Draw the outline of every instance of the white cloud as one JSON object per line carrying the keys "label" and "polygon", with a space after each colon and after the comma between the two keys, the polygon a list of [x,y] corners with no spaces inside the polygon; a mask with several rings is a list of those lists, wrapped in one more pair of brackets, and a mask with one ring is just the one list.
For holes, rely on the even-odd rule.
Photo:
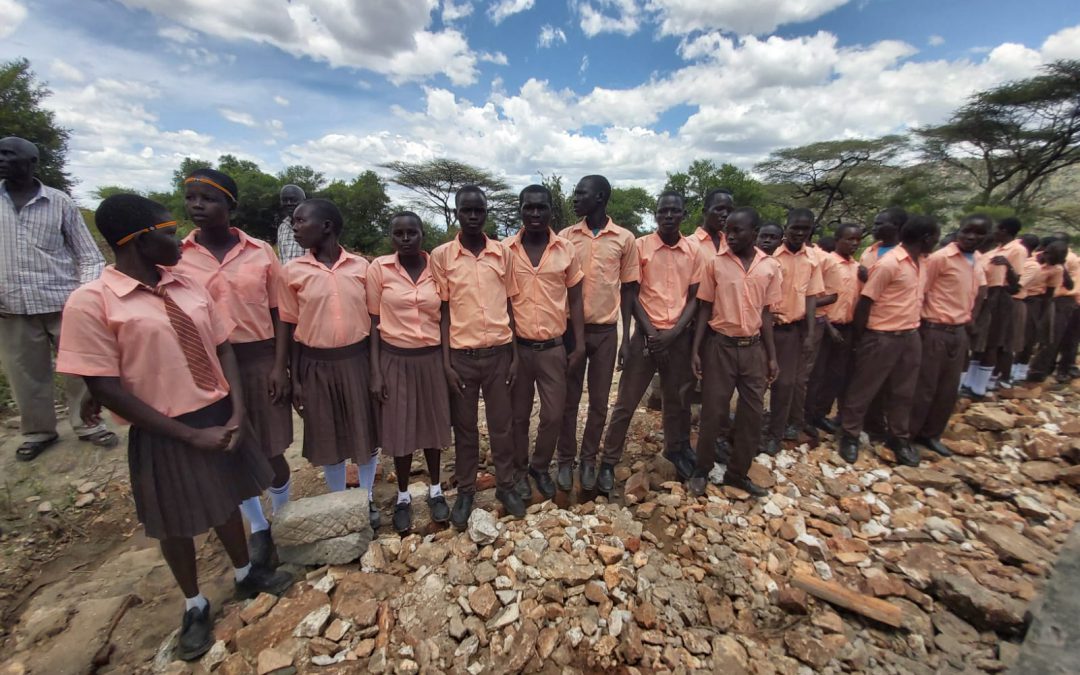
{"label": "white cloud", "polygon": [[23,5],[13,0],[0,0],[0,39],[13,34],[26,17],[27,11]]}
{"label": "white cloud", "polygon": [[579,75],[583,78],[588,69],[590,64],[588,55],[586,53],[582,58],[579,67]]}
{"label": "white cloud", "polygon": [[275,95],[272,100],[278,105],[284,107],[288,107],[290,104],[290,100],[280,95]]}
{"label": "white cloud", "polygon": [[78,83],[85,81],[85,74],[78,68],[60,59],[53,59],[49,67],[51,72],[54,77],[71,82]]}
{"label": "white cloud", "polygon": [[1062,30],[1048,38],[1042,46],[1042,52],[1048,60],[1075,59],[1080,59],[1080,25]]}
{"label": "white cloud", "polygon": [[448,24],[471,15],[474,8],[472,2],[465,1],[458,4],[451,0],[445,0],[443,4],[442,15],[442,19],[445,24]]}
{"label": "white cloud", "polygon": [[577,7],[580,17],[580,29],[589,37],[593,37],[598,34],[607,32],[631,35],[639,30],[641,23],[640,8],[635,0],[586,0],[579,3]]}
{"label": "white cloud", "polygon": [[743,0],[647,0],[646,8],[655,14],[660,24],[660,32],[665,35],[680,35],[701,30],[719,30],[741,34],[767,34],[782,25],[806,22],[817,18],[849,2],[851,0],[757,0],[750,2]]}
{"label": "white cloud", "polygon": [[933,34],[929,36],[927,41],[928,45],[933,47],[940,46],[944,45],[946,41],[944,37],[937,34]]}
{"label": "white cloud", "polygon": [[220,108],[219,112],[223,118],[230,122],[251,128],[256,127],[257,123],[251,114],[226,108]]}
{"label": "white cloud", "polygon": [[560,28],[555,27],[549,24],[545,24],[541,29],[538,39],[538,48],[547,48],[559,43],[565,44],[567,41],[566,33]]}
{"label": "white cloud", "polygon": [[168,40],[181,44],[187,44],[195,42],[198,39],[196,33],[180,26],[173,25],[159,29],[158,35]]}
{"label": "white cloud", "polygon": [[492,22],[497,25],[510,16],[529,10],[534,6],[536,0],[499,0],[488,7],[488,14]]}
{"label": "white cloud", "polygon": [[480,60],[480,61],[504,66],[508,65],[508,59],[504,53],[500,52],[489,53],[487,52],[482,52],[478,55]]}

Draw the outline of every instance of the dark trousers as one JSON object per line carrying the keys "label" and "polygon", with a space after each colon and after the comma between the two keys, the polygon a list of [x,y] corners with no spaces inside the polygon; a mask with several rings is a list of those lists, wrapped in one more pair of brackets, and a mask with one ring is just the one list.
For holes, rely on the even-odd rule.
{"label": "dark trousers", "polygon": [[1080,346],[1080,307],[1076,306],[1075,299],[1072,310],[1068,312],[1069,319],[1062,340],[1061,346],[1059,350],[1058,373],[1065,376],[1076,363],[1077,353]]}
{"label": "dark trousers", "polygon": [[806,330],[805,320],[774,326],[774,341],[779,374],[770,389],[770,416],[767,432],[771,438],[781,438],[788,424],[795,400],[798,383],[805,377],[807,370],[803,356]]}
{"label": "dark trousers", "polygon": [[764,394],[767,384],[768,367],[764,347],[760,341],[748,346],[736,346],[729,338],[710,331],[702,347],[702,403],[697,455],[697,475],[707,475],[715,463],[715,441],[729,425],[732,393],[738,392],[733,434],[733,442],[726,470],[728,475],[735,477],[746,477],[752,461],[760,449]]}
{"label": "dark trousers", "polygon": [[[586,357],[577,367],[567,372],[567,387],[561,433],[558,440],[558,465],[573,464],[578,455],[577,432],[578,411],[587,374],[589,398],[587,417],[581,440],[581,463],[595,463],[608,413],[609,398],[618,349],[618,336],[615,324],[605,325],[590,324],[585,326]],[[569,341],[566,346],[568,352],[574,350]],[[566,335],[572,339],[572,332],[568,330]]]}
{"label": "dark trousers", "polygon": [[960,380],[964,370],[969,341],[965,325],[957,326],[947,329],[925,326],[920,328],[921,358],[915,396],[910,415],[909,428],[914,437],[938,439],[945,430],[957,400]]}
{"label": "dark trousers", "polygon": [[[831,411],[834,403],[842,404],[851,374],[854,353],[851,343],[851,324],[835,325],[844,342],[838,342],[826,334],[821,338],[818,353],[809,381],[805,409],[806,418],[810,420],[826,417]],[[822,334],[826,332],[822,326]]]}
{"label": "dark trousers", "polygon": [[498,486],[505,489],[512,487],[514,480],[514,449],[512,433],[512,411],[510,387],[506,383],[512,355],[510,344],[484,356],[474,357],[461,350],[451,350],[450,363],[465,384],[464,389],[450,394],[450,408],[455,444],[455,473],[460,494],[475,492],[475,481],[479,466],[478,401],[482,391],[485,403],[491,454]]}
{"label": "dark trousers", "polygon": [[[1074,364],[1076,355],[1075,336],[1078,329],[1069,324],[1077,320],[1076,301],[1073,297],[1064,296],[1053,299],[1052,309],[1047,310],[1051,313],[1050,328],[1046,330],[1047,340],[1042,344],[1037,345],[1030,367],[1029,375],[1048,377],[1054,370],[1056,362],[1058,373],[1065,373]],[[1073,342],[1070,355],[1070,337]]]}
{"label": "dark trousers", "polygon": [[863,429],[863,423],[873,398],[884,389],[889,393],[884,402],[884,413],[890,434],[901,439],[910,438],[909,419],[917,383],[921,356],[921,341],[917,330],[901,334],[893,334],[867,330],[856,346],[854,370],[845,401],[841,409],[841,425],[846,436],[858,437]]}
{"label": "dark trousers", "polygon": [[1028,364],[1039,345],[1049,342],[1051,338],[1053,310],[1053,300],[1042,297],[1028,297],[1023,300],[1025,308],[1024,336],[1023,345],[1017,358],[1017,363]]}
{"label": "dark trousers", "polygon": [[644,334],[638,329],[631,337],[629,354],[624,364],[616,402],[606,433],[602,463],[616,464],[621,458],[629,425],[635,411],[647,390],[655,373],[659,372],[662,394],[664,444],[666,449],[671,450],[689,442],[690,430],[690,410],[686,403],[689,389],[693,386],[693,378],[690,366],[690,350],[692,338],[687,329],[669,347],[664,358],[658,359],[651,355],[646,355]]}
{"label": "dark trousers", "polygon": [[807,418],[805,413],[810,377],[816,365],[825,331],[824,325],[825,321],[823,318],[815,321],[814,334],[808,351],[804,349],[800,362],[795,391],[789,413],[789,424],[799,431],[805,427]]}
{"label": "dark trousers", "polygon": [[[564,345],[542,350],[538,350],[519,344],[517,374],[511,393],[512,397],[515,480],[520,480],[529,467],[537,471],[548,471],[560,433],[565,406],[567,387],[567,359]],[[529,431],[534,399],[534,391],[538,392],[540,401],[539,421],[531,461],[529,450]]]}

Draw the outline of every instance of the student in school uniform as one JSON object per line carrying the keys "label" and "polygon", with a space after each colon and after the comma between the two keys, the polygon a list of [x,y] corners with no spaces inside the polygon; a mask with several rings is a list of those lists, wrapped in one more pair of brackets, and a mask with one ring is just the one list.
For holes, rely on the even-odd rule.
{"label": "student in school uniform", "polygon": [[[596,489],[598,456],[608,412],[610,391],[616,366],[622,367],[628,357],[632,317],[633,300],[640,274],[637,248],[633,234],[613,222],[605,210],[612,191],[607,179],[596,174],[581,178],[575,188],[573,198],[574,213],[582,220],[559,234],[573,243],[584,275],[583,286],[586,355],[584,360],[569,370],[565,409],[557,449],[558,468],[556,482],[559,489],[569,493],[573,488],[573,466],[578,461],[581,489],[588,494]],[[578,410],[586,380],[588,385],[589,399],[586,421],[580,442],[580,458],[577,437]],[[618,323],[621,315],[623,346],[619,346]],[[573,332],[569,328],[565,339],[573,339]],[[571,351],[577,345],[567,344]]]}
{"label": "student in school uniform", "polygon": [[921,354],[918,378],[909,423],[914,442],[942,456],[949,456],[953,453],[941,440],[957,400],[960,381],[968,351],[968,335],[973,317],[978,314],[985,292],[986,278],[977,248],[980,242],[988,233],[985,216],[968,215],[962,220],[955,241],[927,256],[920,264],[923,297],[920,328]]}
{"label": "student in school uniform", "polygon": [[[304,420],[303,455],[312,465],[323,467],[324,480],[332,492],[346,489],[346,461],[351,459],[360,469],[360,485],[370,487],[377,460],[369,387],[370,377],[369,339],[371,324],[367,303],[366,280],[369,264],[363,257],[345,251],[339,242],[344,220],[337,206],[325,199],[308,199],[299,205],[293,215],[294,238],[308,253],[285,264],[278,308],[289,348],[280,348],[278,368],[285,368],[285,353],[289,356],[293,404]],[[375,501],[369,498],[369,516],[373,530],[378,528],[381,519]]]}
{"label": "student in school uniform", "polygon": [[867,271],[880,259],[899,246],[901,229],[908,219],[908,214],[904,209],[897,207],[890,207],[876,214],[872,226],[872,236],[875,242],[861,253],[859,260],[860,265]]}
{"label": "student in school uniform", "polygon": [[756,241],[756,247],[768,255],[772,256],[779,247],[783,240],[784,231],[783,227],[776,223],[772,222],[767,222],[760,225],[758,229]]}
{"label": "student in school uniform", "polygon": [[454,239],[436,248],[430,256],[430,266],[441,300],[440,328],[446,380],[450,388],[450,407],[455,446],[455,470],[458,494],[451,512],[451,524],[460,531],[466,527],[473,507],[476,476],[479,469],[478,403],[482,391],[485,404],[491,454],[496,476],[496,497],[510,516],[520,518],[525,516],[525,504],[514,487],[515,476],[511,394],[518,365],[518,350],[513,338],[513,312],[510,300],[517,290],[511,270],[510,254],[502,244],[487,237],[484,231],[487,215],[486,195],[478,186],[468,185],[457,190],[455,202],[460,231]]}
{"label": "student in school uniform", "polygon": [[[1054,361],[1068,332],[1073,308],[1068,302],[1073,298],[1068,294],[1076,291],[1077,279],[1068,271],[1069,253],[1066,241],[1056,236],[1051,236],[1045,242],[1044,250],[1038,254],[1039,269],[1027,281],[1026,288],[1030,295],[1026,300],[1032,312],[1040,315],[1041,321],[1032,326],[1034,349],[1029,369],[1023,374],[1028,381],[1041,382],[1054,370]],[[1058,380],[1065,381],[1071,378],[1067,370],[1058,366]]]}
{"label": "student in school uniform", "polygon": [[712,255],[722,251],[727,246],[724,232],[727,218],[734,209],[732,194],[726,188],[715,188],[706,193],[703,202],[703,223],[688,238],[699,246],[703,251]]}
{"label": "student in school uniform", "polygon": [[441,449],[450,445],[450,408],[441,343],[440,322],[441,302],[428,255],[423,250],[424,228],[420,216],[406,210],[390,218],[390,241],[396,253],[376,258],[369,267],[366,276],[366,293],[371,322],[371,387],[377,410],[381,447],[394,461],[398,490],[392,521],[395,531],[404,534],[412,529],[412,500],[408,488],[414,451],[422,448],[430,481],[427,502],[432,521],[443,524],[449,521],[450,509],[442,492],[440,466]]}
{"label": "student in school uniform", "polygon": [[684,199],[678,193],[666,192],[657,199],[656,217],[657,232],[642,237],[636,241],[640,263],[640,286],[633,308],[639,326],[631,338],[615,405],[604,439],[604,449],[597,481],[598,490],[609,493],[614,487],[614,467],[621,458],[630,422],[655,373],[659,372],[663,401],[664,457],[673,463],[681,480],[688,480],[694,469],[693,455],[690,451],[690,411],[686,399],[692,380],[689,357],[692,335],[688,329],[696,313],[695,299],[698,287],[702,260],[696,246],[679,232],[679,227],[685,216]]}
{"label": "student in school uniform", "polygon": [[200,284],[170,270],[180,259],[175,222],[164,206],[135,195],[123,194],[106,198],[96,210],[96,225],[117,258],[99,277],[74,291],[65,305],[57,365],[60,372],[83,377],[94,400],[131,423],[128,447],[131,490],[138,518],[148,536],[159,541],[162,554],[186,599],[176,657],[192,661],[210,649],[214,640],[209,602],[199,591],[193,538],[214,528],[233,564],[237,595],[245,599],[261,592],[280,594],[291,584],[291,576],[250,562],[239,503],[262,492],[274,475],[263,451],[257,447],[244,408],[241,377],[229,341],[229,320],[218,312],[210,294]]}
{"label": "student in school uniform", "polygon": [[[1022,366],[1027,365],[1031,354],[1027,349],[1029,333],[1029,303],[1025,302],[1029,294],[1027,289],[1041,266],[1041,256],[1036,255],[1041,253],[1044,247],[1038,236],[1030,233],[1021,236],[1020,240],[1029,253],[1020,272],[1019,291],[1012,296],[1014,300],[1013,331],[1010,366],[1007,376],[1003,378],[1008,384],[1022,382],[1026,376],[1025,370]],[[1004,367],[1000,364],[996,372],[1004,372]],[[1037,325],[1039,317],[1032,317]]]}
{"label": "student in school uniform", "polygon": [[731,455],[726,465],[723,482],[758,498],[769,492],[751,481],[748,469],[760,448],[764,393],[778,372],[769,306],[781,300],[781,271],[779,261],[754,246],[761,220],[755,209],[744,207],[731,212],[726,225],[727,250],[712,258],[708,267],[701,272],[701,282],[697,292],[698,314],[691,350],[691,365],[694,375],[702,381],[702,408],[696,467],[687,489],[694,496],[704,496],[709,475],[716,460],[716,439],[728,423],[732,394],[738,392]]}
{"label": "student in school uniform", "polygon": [[839,444],[839,454],[847,463],[854,463],[858,456],[859,438],[870,403],[883,388],[890,394],[884,402],[884,414],[889,433],[886,443],[899,463],[911,466],[919,465],[919,451],[910,444],[909,419],[917,382],[921,352],[921,341],[918,333],[922,302],[922,290],[919,266],[921,257],[933,250],[940,236],[940,228],[932,218],[921,216],[908,219],[901,231],[900,246],[881,258],[870,268],[868,280],[862,289],[854,315],[852,333],[856,351],[853,373],[840,414],[842,433]]}
{"label": "student in school uniform", "polygon": [[[554,499],[556,487],[549,472],[562,425],[567,387],[567,370],[578,366],[585,357],[585,344],[582,293],[583,274],[572,243],[556,235],[551,229],[552,197],[548,188],[531,184],[519,194],[522,229],[503,243],[508,250],[517,292],[512,297],[515,339],[518,345],[519,364],[512,390],[515,486],[524,502],[529,503],[532,497],[531,477],[543,499]],[[538,393],[540,401],[539,419],[533,452],[529,453],[529,430],[534,398]],[[564,341],[568,306],[574,350],[568,353]]]}
{"label": "student in school uniform", "polygon": [[[182,257],[174,270],[193,279],[209,291],[219,311],[228,316],[234,327],[229,337],[242,377],[245,409],[254,431],[253,442],[265,452],[275,473],[269,489],[272,513],[276,513],[289,499],[290,469],[284,455],[293,435],[287,372],[276,367],[276,338],[284,330],[277,312],[277,297],[281,280],[281,267],[271,245],[251,237],[229,223],[239,196],[235,181],[224,173],[211,169],[197,169],[184,180],[185,206],[188,217],[198,227],[181,242]],[[252,529],[248,544],[253,562],[265,565],[272,559],[274,548],[270,528],[259,497],[252,497],[239,506]]]}
{"label": "student in school uniform", "polygon": [[[779,374],[770,389],[770,417],[763,451],[770,455],[778,454],[782,440],[794,440],[802,427],[805,398],[805,381],[808,376],[808,365],[815,342],[817,296],[825,291],[818,254],[805,245],[814,227],[814,217],[812,211],[800,208],[789,211],[783,241],[773,254],[781,266],[782,291],[780,300],[771,306],[770,310],[775,320],[773,330]],[[797,395],[802,388],[802,397]]]}
{"label": "student in school uniform", "polygon": [[808,385],[805,407],[805,417],[814,427],[831,434],[837,434],[838,428],[828,416],[835,402],[842,405],[850,375],[853,357],[851,330],[855,307],[862,285],[858,275],[860,266],[853,256],[862,238],[862,226],[852,223],[838,225],[835,232],[836,251],[823,256],[823,279],[827,296],[835,295],[835,301],[818,308],[819,328],[824,332]]}
{"label": "student in school uniform", "polygon": [[1080,339],[1080,278],[1080,256],[1068,248],[1069,236],[1064,233],[1057,233],[1051,236],[1066,246],[1062,282],[1055,290],[1053,300],[1053,330],[1049,332],[1046,350],[1040,349],[1033,357],[1027,379],[1032,382],[1041,382],[1054,373],[1058,381],[1064,383],[1077,376],[1076,363],[1077,344]]}

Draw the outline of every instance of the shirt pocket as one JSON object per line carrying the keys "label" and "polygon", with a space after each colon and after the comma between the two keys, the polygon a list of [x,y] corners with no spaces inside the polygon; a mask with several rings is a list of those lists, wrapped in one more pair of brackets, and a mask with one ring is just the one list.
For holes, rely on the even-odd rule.
{"label": "shirt pocket", "polygon": [[236,296],[240,301],[246,304],[269,306],[269,297],[267,285],[267,272],[266,268],[250,266],[239,271],[233,279],[233,285]]}
{"label": "shirt pocket", "polygon": [[64,240],[62,232],[59,224],[49,223],[37,223],[29,227],[28,237],[35,247],[47,251],[57,251],[63,246]]}

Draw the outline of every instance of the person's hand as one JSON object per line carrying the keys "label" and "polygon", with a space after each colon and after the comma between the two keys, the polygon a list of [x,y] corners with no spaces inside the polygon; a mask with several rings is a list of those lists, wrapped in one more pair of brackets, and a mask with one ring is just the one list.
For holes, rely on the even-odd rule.
{"label": "person's hand", "polygon": [[281,404],[289,400],[290,392],[291,388],[288,374],[285,369],[274,368],[271,372],[269,378],[269,395],[273,404]]}
{"label": "person's hand", "polygon": [[585,358],[586,354],[584,346],[581,346],[570,352],[567,358],[567,370],[572,371],[581,365]]}
{"label": "person's hand", "polygon": [[1010,263],[1006,257],[1002,255],[997,255],[991,258],[991,264],[999,266],[1009,266]]}
{"label": "person's hand", "polygon": [[246,411],[243,406],[236,403],[234,398],[233,410],[232,414],[225,424],[225,428],[233,430],[232,435],[225,449],[226,452],[232,452],[237,448],[243,436],[244,432],[243,422],[246,415]]}
{"label": "person's hand", "polygon": [[825,329],[827,333],[831,340],[840,344],[844,343],[843,337],[837,328],[830,322],[825,322]]}
{"label": "person's hand", "polygon": [[616,369],[618,371],[622,371],[626,362],[630,356],[630,340],[624,340],[618,351]]}
{"label": "person's hand", "polygon": [[373,402],[380,403],[387,401],[389,397],[388,389],[385,384],[382,373],[378,368],[372,371],[369,387],[369,392]]}
{"label": "person's hand", "polygon": [[303,418],[305,414],[305,409],[302,388],[300,381],[294,378],[292,384],[292,404],[297,413]]}
{"label": "person's hand", "polygon": [[466,385],[460,376],[452,366],[448,365],[444,369],[445,374],[449,388],[454,395],[462,395]]}
{"label": "person's hand", "polygon": [[198,429],[192,428],[188,440],[188,444],[199,450],[210,452],[230,451],[235,448],[235,444],[239,438],[239,425],[233,426],[216,426]]}
{"label": "person's hand", "polygon": [[858,271],[857,275],[859,280],[864,283],[868,280],[868,269],[864,266],[860,265]]}
{"label": "person's hand", "polygon": [[87,390],[80,402],[80,417],[84,425],[88,427],[95,427],[101,424],[102,420],[101,414],[102,408],[99,402],[91,396]]}
{"label": "person's hand", "polygon": [[508,370],[506,382],[507,386],[512,388],[517,376],[518,358],[515,352],[512,357]]}
{"label": "person's hand", "polygon": [[773,358],[768,360],[767,367],[767,384],[771,385],[777,378],[779,374],[779,368],[778,363],[775,358]]}
{"label": "person's hand", "polygon": [[677,332],[673,329],[667,329],[654,331],[652,335],[647,335],[646,340],[648,349],[655,357],[667,350],[678,336]]}
{"label": "person's hand", "polygon": [[695,378],[698,380],[702,380],[703,376],[701,359],[699,354],[695,352],[691,356],[691,368]]}

